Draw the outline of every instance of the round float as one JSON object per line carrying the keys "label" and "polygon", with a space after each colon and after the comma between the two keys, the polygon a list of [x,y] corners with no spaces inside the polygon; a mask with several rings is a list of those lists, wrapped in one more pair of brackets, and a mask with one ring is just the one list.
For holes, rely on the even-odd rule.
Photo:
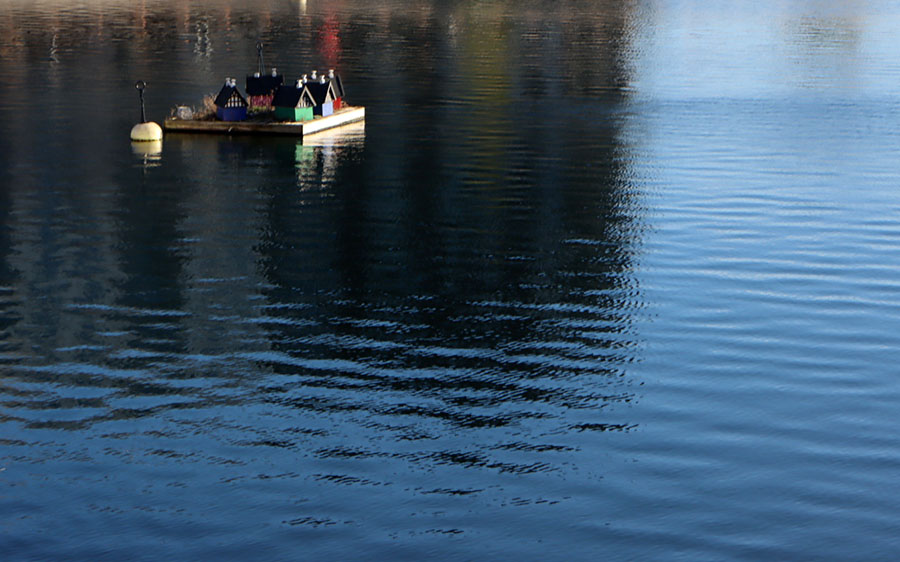
{"label": "round float", "polygon": [[144,122],[135,125],[131,130],[130,137],[132,141],[141,142],[161,141],[163,134],[162,128],[156,122]]}

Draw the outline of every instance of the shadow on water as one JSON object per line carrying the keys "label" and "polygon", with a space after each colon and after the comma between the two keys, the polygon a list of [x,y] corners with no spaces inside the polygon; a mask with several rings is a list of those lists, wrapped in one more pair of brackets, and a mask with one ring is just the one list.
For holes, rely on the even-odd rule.
{"label": "shadow on water", "polygon": [[[542,436],[573,430],[623,430],[634,425],[600,412],[608,406],[633,401],[634,391],[626,375],[627,364],[636,359],[636,335],[629,332],[630,317],[640,306],[640,295],[629,275],[640,239],[635,194],[627,183],[618,112],[625,100],[620,69],[606,52],[607,38],[595,38],[583,56],[601,53],[609,73],[577,72],[557,80],[550,75],[537,90],[529,79],[538,63],[519,66],[509,56],[510,30],[500,27],[468,30],[471,48],[459,47],[444,64],[420,65],[398,52],[396,79],[382,76],[381,127],[369,126],[364,146],[341,146],[332,166],[310,151],[295,189],[285,189],[271,183],[261,190],[267,201],[258,250],[270,323],[266,326],[273,354],[261,364],[291,381],[265,389],[264,400],[282,407],[321,413],[344,412],[357,423],[391,433],[398,440],[438,439],[447,432],[513,427],[536,440],[526,447],[540,450]],[[429,461],[530,471],[534,465],[489,460],[510,443],[481,444],[473,435],[472,443],[430,453]],[[410,29],[406,43],[431,43],[440,54],[445,31],[432,20]],[[602,92],[574,109],[556,100]],[[576,29],[574,39],[588,35],[588,26]]]}
{"label": "shadow on water", "polygon": [[[0,189],[0,367],[8,362],[15,362],[22,352],[22,342],[14,336],[15,326],[21,319],[15,289],[20,276],[11,262],[15,244],[13,237],[14,233],[11,218],[14,212],[14,192],[10,189]],[[0,136],[0,171],[0,185],[11,186],[13,182],[12,168],[15,162],[6,156],[13,153],[10,138],[6,136]],[[5,115],[0,111],[0,119]]]}
{"label": "shadow on water", "polygon": [[[267,12],[173,7],[150,16],[113,15],[87,39],[83,64],[140,72],[155,99],[197,98],[237,67],[253,68],[256,38],[262,36],[290,74],[335,65],[347,78],[352,103],[368,107],[365,126],[307,139],[166,135],[161,156],[138,154],[116,137],[88,151],[75,132],[66,129],[62,85],[41,94],[61,132],[50,147],[67,155],[62,162],[12,173],[11,183],[53,185],[55,190],[9,191],[0,195],[2,268],[0,288],[16,296],[2,316],[3,332],[30,349],[3,378],[12,385],[3,398],[26,443],[32,430],[68,430],[97,440],[78,454],[119,467],[112,439],[147,440],[144,462],[198,463],[230,484],[241,477],[227,471],[263,459],[284,474],[305,474],[307,489],[368,486],[409,472],[442,471],[440,487],[411,474],[399,485],[414,495],[462,496],[487,488],[498,474],[567,473],[583,447],[592,446],[599,432],[628,432],[639,425],[628,416],[638,385],[627,368],[641,357],[639,337],[632,325],[643,298],[632,275],[641,242],[640,196],[629,182],[625,121],[627,70],[620,60],[629,14],[621,7],[586,19],[547,18],[543,6],[444,4],[415,13],[352,3],[276,17]],[[135,76],[127,75],[101,95],[96,84],[77,90],[77,100],[107,99],[104,128],[128,134]],[[60,85],[86,67],[72,68],[79,50],[62,19],[53,45]],[[20,53],[36,53],[43,36],[15,38]],[[40,301],[24,298],[59,285],[65,288]],[[28,397],[12,397],[15,388],[27,388]]]}
{"label": "shadow on water", "polygon": [[[460,427],[515,425],[521,419],[556,418],[565,427],[625,427],[629,424],[573,417],[572,408],[588,412],[633,398],[624,367],[635,358],[635,336],[629,332],[629,316],[639,305],[639,293],[629,277],[632,257],[640,242],[619,128],[627,78],[619,52],[627,16],[615,14],[601,22],[545,21],[537,10],[513,16],[500,7],[487,19],[460,8],[439,8],[432,16],[413,22],[389,12],[341,27],[334,18],[299,20],[301,25],[324,26],[313,40],[330,44],[328,64],[340,62],[342,42],[360,47],[387,32],[395,38],[384,50],[354,49],[356,58],[367,52],[373,58],[353,62],[373,72],[356,73],[359,100],[370,105],[368,132],[301,142],[283,139],[167,137],[163,162],[147,160],[111,179],[119,187],[109,211],[115,263],[110,302],[74,302],[111,308],[103,322],[114,324],[115,358],[109,366],[159,371],[159,362],[188,354],[198,319],[186,310],[190,280],[184,268],[211,244],[229,243],[192,230],[198,219],[191,212],[212,213],[194,191],[227,186],[253,196],[255,206],[227,219],[258,227],[257,257],[271,350],[286,361],[263,361],[263,366],[280,375],[308,376],[304,360],[334,364],[298,385],[264,393],[263,400],[284,406],[360,410],[396,418],[435,419]],[[325,402],[306,399],[306,387],[342,390]],[[428,45],[432,59],[424,59],[409,44]],[[142,19],[138,35],[155,28]]]}

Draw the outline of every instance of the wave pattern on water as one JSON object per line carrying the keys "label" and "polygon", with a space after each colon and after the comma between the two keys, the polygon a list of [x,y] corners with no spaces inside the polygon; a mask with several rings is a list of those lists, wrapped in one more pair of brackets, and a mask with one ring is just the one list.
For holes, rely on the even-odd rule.
{"label": "wave pattern on water", "polygon": [[[900,465],[894,356],[900,330],[897,234],[898,66],[895,61],[897,16],[887,3],[710,5],[693,2],[380,2],[104,0],[85,2],[6,0],[0,24],[0,409],[0,551],[25,559],[421,559],[436,554],[445,559],[887,559],[897,551],[895,473]],[[366,122],[350,131],[308,139],[166,135],[161,154],[142,155],[126,141],[138,111],[134,79],[146,79],[148,114],[159,121],[173,104],[195,103],[227,77],[255,70],[257,39],[265,42],[267,63],[292,76],[333,67],[345,77],[350,102],[368,107]]]}
{"label": "wave pattern on water", "polygon": [[[88,468],[103,474],[121,466],[149,476],[146,500],[112,495],[101,481],[81,478],[80,485],[95,494],[86,504],[92,513],[156,512],[196,530],[204,528],[202,513],[223,508],[207,494],[231,496],[238,490],[256,490],[246,509],[260,510],[259,500],[269,505],[258,516],[287,527],[407,528],[429,535],[471,534],[476,528],[459,518],[473,501],[491,510],[516,506],[558,506],[569,500],[564,492],[520,490],[511,504],[506,504],[506,478],[564,478],[586,442],[579,434],[634,430],[621,407],[634,400],[634,390],[620,368],[636,342],[627,330],[609,319],[609,311],[580,296],[577,303],[544,305],[500,300],[462,302],[451,307],[433,298],[305,301],[302,296],[291,302],[254,302],[248,307],[210,298],[207,310],[180,314],[168,309],[79,303],[66,308],[83,322],[82,342],[106,342],[55,348],[53,363],[45,357],[25,357],[8,365],[0,393],[6,424],[19,426],[18,438],[6,440],[7,462],[23,465],[71,465],[73,474]],[[333,512],[325,498],[367,496],[372,509],[401,497],[423,518],[424,527],[389,516],[382,521]],[[244,334],[230,352],[203,339],[222,329]],[[434,527],[428,514],[437,505],[456,513],[450,526]],[[224,283],[197,283],[206,299],[211,284],[225,296],[247,281],[236,278]],[[605,325],[604,340],[582,335],[582,323]],[[228,538],[214,533],[205,540],[205,549]],[[67,481],[50,476],[48,492]],[[614,350],[603,351],[597,342],[612,342]],[[112,477],[122,487],[132,477]],[[305,497],[291,497],[298,484]],[[92,324],[103,331],[83,333]],[[178,490],[194,490],[188,500]],[[263,294],[275,287],[256,286]]]}

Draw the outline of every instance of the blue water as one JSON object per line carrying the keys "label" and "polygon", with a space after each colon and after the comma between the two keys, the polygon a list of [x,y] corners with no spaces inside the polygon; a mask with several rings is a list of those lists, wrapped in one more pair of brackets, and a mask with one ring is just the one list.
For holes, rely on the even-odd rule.
{"label": "blue water", "polygon": [[[895,38],[900,12],[892,3],[762,2],[737,7],[696,2],[316,2],[80,2],[0,0],[0,494],[0,553],[3,559],[454,560],[889,560],[900,548],[896,475],[899,471],[900,225],[900,73]],[[147,80],[147,117],[161,122],[177,104],[197,105],[226,78],[254,71],[257,39],[266,43],[266,62],[293,78],[314,68],[339,70],[351,104],[366,106],[366,124],[307,139],[167,134],[161,147],[131,146],[127,133],[139,116],[134,80]]]}

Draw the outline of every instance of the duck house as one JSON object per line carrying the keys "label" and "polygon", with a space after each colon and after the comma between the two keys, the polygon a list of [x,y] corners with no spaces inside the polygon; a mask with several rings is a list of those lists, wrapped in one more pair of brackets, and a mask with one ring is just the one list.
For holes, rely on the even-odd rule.
{"label": "duck house", "polygon": [[333,69],[329,69],[328,74],[328,81],[332,83],[334,91],[336,97],[333,103],[333,108],[335,112],[343,107],[344,88],[339,75],[336,75]]}
{"label": "duck house", "polygon": [[273,99],[274,113],[275,119],[286,121],[301,121],[312,120],[314,117],[314,108],[316,101],[306,84],[302,79],[297,81],[295,85],[288,86],[283,85],[278,88]]}
{"label": "duck house", "polygon": [[258,72],[251,76],[246,76],[246,91],[248,98],[250,109],[266,111],[272,109],[274,95],[276,91],[284,82],[284,77],[273,68],[270,75],[262,75]]}
{"label": "duck house", "polygon": [[[320,116],[328,116],[334,113],[334,103],[337,98],[334,88],[333,82],[327,80],[324,75],[319,77],[318,81],[312,80],[306,84],[315,101],[314,114]],[[315,70],[312,77],[315,78]]]}
{"label": "duck house", "polygon": [[245,90],[249,100],[250,111],[271,111],[273,98],[276,90],[284,83],[284,77],[278,74],[276,69],[273,67],[270,74],[265,74],[265,67],[263,55],[263,43],[258,41],[256,45],[258,56],[258,71],[251,76],[246,76]]}
{"label": "duck house", "polygon": [[249,104],[247,100],[238,90],[236,84],[236,80],[232,78],[227,78],[222,88],[219,92],[214,102],[216,107],[216,114],[219,120],[226,121],[244,121],[247,117],[247,111]]}

